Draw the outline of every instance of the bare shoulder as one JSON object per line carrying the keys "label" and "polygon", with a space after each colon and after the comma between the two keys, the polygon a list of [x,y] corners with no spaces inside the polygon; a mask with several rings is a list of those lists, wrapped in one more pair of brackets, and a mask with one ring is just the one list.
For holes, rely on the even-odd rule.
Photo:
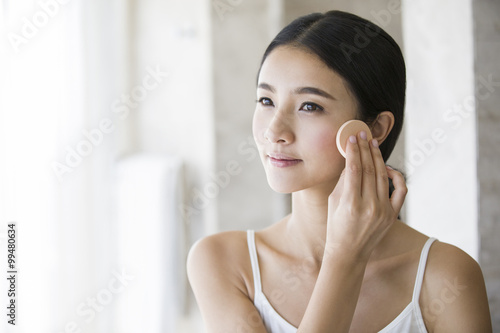
{"label": "bare shoulder", "polygon": [[436,269],[442,272],[448,272],[456,274],[463,272],[467,272],[471,270],[476,273],[480,273],[480,268],[478,264],[468,253],[453,245],[435,240],[431,248],[427,266],[430,272],[427,274],[434,273]]}
{"label": "bare shoulder", "polygon": [[204,237],[193,245],[188,256],[187,268],[189,281],[201,312],[205,326],[206,332],[265,332],[265,328],[251,298],[250,292],[253,281],[249,254],[245,232],[239,231],[230,231]]}
{"label": "bare shoulder", "polygon": [[242,231],[227,231],[200,238],[192,247],[189,254],[190,260],[193,256],[196,258],[200,255],[210,255],[225,256],[229,255],[230,256],[234,254],[234,252],[228,252],[225,250],[231,249],[239,253],[241,251],[247,249],[246,233]]}
{"label": "bare shoulder", "polygon": [[204,237],[196,242],[190,250],[187,262],[188,276],[191,282],[196,280],[198,276],[202,276],[204,281],[208,276],[212,276],[222,281],[241,277],[240,282],[245,282],[246,274],[250,265],[246,237],[246,233],[242,231],[227,231]]}
{"label": "bare shoulder", "polygon": [[491,322],[488,303],[483,275],[479,264],[465,252],[457,247],[443,242],[435,241],[430,249],[420,298],[420,304],[425,323],[430,332],[474,332],[491,332]]}

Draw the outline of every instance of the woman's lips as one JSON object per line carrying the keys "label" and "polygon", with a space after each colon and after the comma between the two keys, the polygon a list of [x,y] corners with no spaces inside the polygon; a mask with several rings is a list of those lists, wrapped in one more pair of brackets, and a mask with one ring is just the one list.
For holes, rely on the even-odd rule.
{"label": "woman's lips", "polygon": [[272,165],[276,167],[287,167],[295,165],[303,161],[301,160],[284,154],[278,153],[270,153],[268,155],[271,166]]}

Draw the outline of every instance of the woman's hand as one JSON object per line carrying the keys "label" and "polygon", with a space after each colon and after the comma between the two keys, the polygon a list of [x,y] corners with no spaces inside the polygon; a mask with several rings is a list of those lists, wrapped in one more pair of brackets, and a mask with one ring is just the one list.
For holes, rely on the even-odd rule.
{"label": "woman's hand", "polygon": [[[352,256],[356,259],[367,261],[375,247],[396,220],[405,198],[407,191],[406,185],[402,174],[386,166],[376,140],[367,141],[366,132],[362,131],[357,136],[351,136],[348,141],[347,148],[346,166],[334,190],[329,197],[327,237],[325,251],[325,255],[333,253]],[[395,189],[390,198],[388,178],[392,179]]]}

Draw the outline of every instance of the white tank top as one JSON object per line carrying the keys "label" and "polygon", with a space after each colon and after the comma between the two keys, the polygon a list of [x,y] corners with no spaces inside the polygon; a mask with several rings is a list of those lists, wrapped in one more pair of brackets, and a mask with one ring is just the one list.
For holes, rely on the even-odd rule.
{"label": "white tank top", "polygon": [[[437,239],[433,238],[429,238],[423,247],[417,272],[413,293],[412,300],[407,306],[392,322],[378,332],[380,333],[427,333],[419,305],[419,297],[423,279],[427,258],[430,246]],[[282,317],[272,306],[262,291],[260,272],[255,244],[254,230],[247,230],[247,239],[252,267],[255,293],[254,298],[254,304],[260,315],[266,328],[268,333],[296,333],[297,329]]]}

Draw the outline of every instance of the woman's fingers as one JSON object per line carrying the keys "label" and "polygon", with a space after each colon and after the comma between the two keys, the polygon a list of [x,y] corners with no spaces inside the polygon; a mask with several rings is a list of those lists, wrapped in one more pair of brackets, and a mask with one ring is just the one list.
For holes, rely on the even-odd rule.
{"label": "woman's fingers", "polygon": [[[380,203],[389,200],[394,212],[398,214],[404,202],[407,191],[405,180],[401,173],[392,169],[386,168],[385,164],[376,139],[370,140],[366,140],[366,133],[361,132],[356,136],[349,137],[346,149],[346,166],[343,176],[339,179],[339,183],[335,191],[350,201],[361,198],[370,200],[373,199]],[[390,199],[389,196],[389,178],[392,179],[395,190]]]}
{"label": "woman's fingers", "polygon": [[344,185],[345,195],[351,199],[361,197],[362,173],[362,168],[360,155],[360,151],[358,143],[357,137],[353,135],[349,137],[346,148],[346,154],[345,181]]}
{"label": "woman's fingers", "polygon": [[390,201],[394,211],[398,215],[404,202],[406,195],[408,191],[403,175],[399,172],[389,167],[386,168],[388,176],[392,181],[395,189],[392,194]]}
{"label": "woman's fingers", "polygon": [[365,131],[361,131],[358,135],[358,139],[360,151],[362,170],[362,174],[361,197],[369,199],[373,199],[377,197],[376,185],[375,172],[375,168],[373,158],[369,144],[367,140],[367,134]]}
{"label": "woman's fingers", "polygon": [[372,139],[369,143],[372,157],[375,168],[375,173],[377,192],[378,197],[381,201],[389,198],[389,185],[388,176],[385,163],[383,157],[379,148],[378,142],[376,139]]}

